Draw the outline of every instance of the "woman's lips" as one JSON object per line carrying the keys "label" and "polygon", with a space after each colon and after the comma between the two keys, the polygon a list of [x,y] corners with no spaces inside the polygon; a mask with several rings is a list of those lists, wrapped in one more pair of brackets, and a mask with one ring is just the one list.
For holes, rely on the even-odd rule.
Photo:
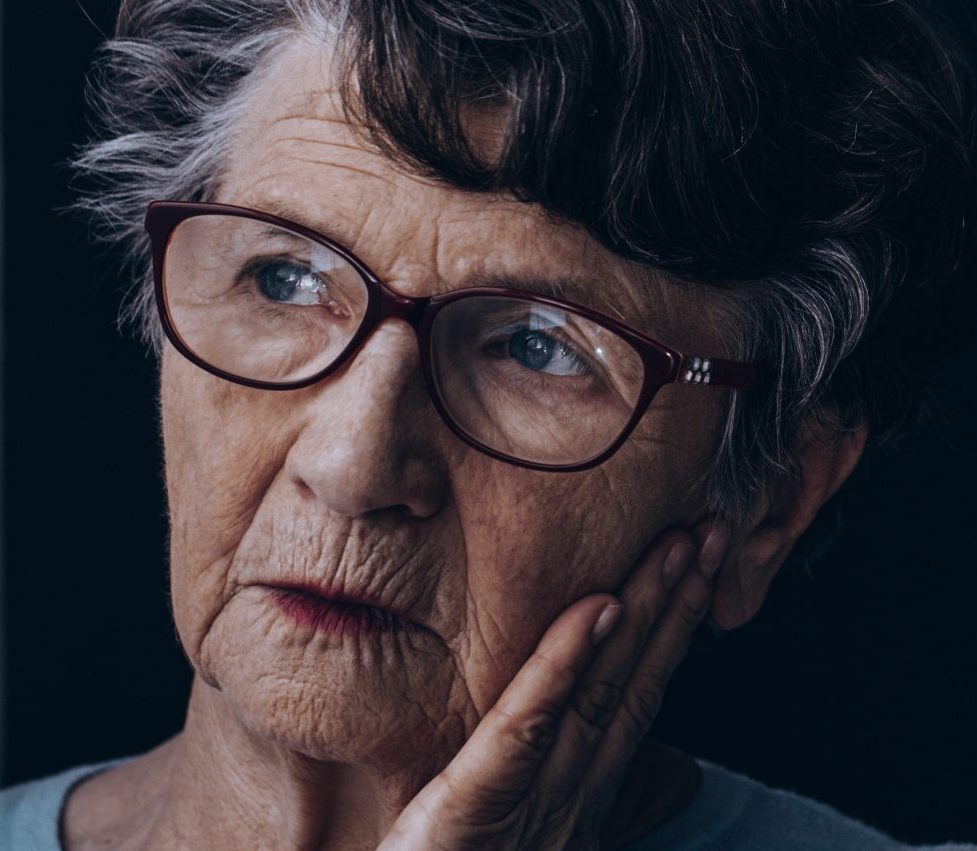
{"label": "woman's lips", "polygon": [[316,631],[340,635],[370,635],[419,629],[416,625],[383,608],[349,600],[333,598],[301,586],[277,585],[268,587],[272,599],[284,613],[300,624],[312,627]]}

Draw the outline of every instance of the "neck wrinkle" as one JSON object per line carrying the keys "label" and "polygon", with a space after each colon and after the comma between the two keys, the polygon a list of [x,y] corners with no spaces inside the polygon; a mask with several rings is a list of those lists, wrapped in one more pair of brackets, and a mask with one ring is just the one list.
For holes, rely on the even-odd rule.
{"label": "neck wrinkle", "polygon": [[381,803],[392,791],[383,788],[374,774],[360,767],[320,761],[251,734],[235,715],[222,693],[195,677],[183,732],[173,740],[174,753],[161,807],[143,846],[147,851],[187,847],[259,848],[286,851],[372,851],[400,812]]}

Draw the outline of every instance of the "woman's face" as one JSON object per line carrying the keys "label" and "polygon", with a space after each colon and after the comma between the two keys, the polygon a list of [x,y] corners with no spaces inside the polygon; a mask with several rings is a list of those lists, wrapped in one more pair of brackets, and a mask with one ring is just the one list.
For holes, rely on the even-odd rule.
{"label": "woman's face", "polygon": [[[162,412],[172,530],[172,604],[180,638],[198,675],[225,697],[232,712],[255,734],[317,758],[428,774],[446,760],[493,702],[555,616],[573,601],[591,592],[616,590],[643,549],[667,526],[689,526],[703,514],[691,484],[703,472],[715,442],[723,390],[677,385],[664,387],[629,441],[607,462],[593,470],[568,474],[528,471],[490,458],[462,444],[439,419],[422,381],[415,335],[405,323],[387,320],[341,371],[305,390],[275,392],[250,389],[210,376],[167,347],[162,366]],[[568,297],[611,313],[676,348],[718,356],[726,352],[711,307],[696,294],[617,259],[575,226],[546,219],[537,208],[502,197],[471,193],[411,176],[363,145],[342,118],[328,64],[317,50],[297,42],[271,64],[251,93],[217,200],[281,213],[332,234],[365,261],[393,290],[422,296],[479,284],[487,276],[563,278],[578,289]],[[424,630],[338,635],[316,631],[285,616],[265,585],[303,581],[381,600],[423,626]]]}

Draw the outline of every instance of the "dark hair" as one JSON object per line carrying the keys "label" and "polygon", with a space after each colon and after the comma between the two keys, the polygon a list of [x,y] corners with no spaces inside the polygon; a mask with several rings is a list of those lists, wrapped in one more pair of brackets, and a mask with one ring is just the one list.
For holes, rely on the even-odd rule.
{"label": "dark hair", "polygon": [[[805,423],[813,420],[844,431],[866,420],[876,441],[891,440],[913,422],[928,372],[977,327],[974,261],[977,184],[974,73],[936,12],[909,0],[317,0],[132,0],[122,5],[117,36],[102,54],[92,89],[104,136],[79,157],[79,167],[98,181],[86,204],[116,238],[129,239],[143,262],[146,248],[139,226],[145,202],[155,197],[203,200],[219,180],[221,146],[202,144],[223,123],[214,119],[245,87],[247,77],[282,39],[295,33],[338,32],[346,65],[344,104],[374,145],[423,174],[479,191],[507,191],[578,223],[618,254],[726,293],[736,320],[728,354],[757,364],[759,381],[747,394],[731,394],[721,443],[704,485],[713,509],[743,517],[773,476],[796,473],[791,460]],[[464,115],[479,106],[501,107],[508,123],[503,150],[489,162],[480,158],[467,136]],[[159,339],[144,287],[138,309],[151,339]]]}

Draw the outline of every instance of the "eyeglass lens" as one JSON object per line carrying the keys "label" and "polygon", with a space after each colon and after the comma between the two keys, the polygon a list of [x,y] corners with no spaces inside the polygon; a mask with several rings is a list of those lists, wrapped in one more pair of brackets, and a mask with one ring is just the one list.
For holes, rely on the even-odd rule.
{"label": "eyeglass lens", "polygon": [[[643,361],[635,349],[615,332],[572,311],[516,298],[475,295],[446,303],[437,312],[431,332],[432,371],[440,403],[460,430],[493,451],[535,464],[570,465],[590,459],[608,447],[624,429],[637,404],[644,378]],[[340,254],[300,234],[268,223],[237,216],[203,215],[183,220],[170,235],[163,271],[164,296],[171,324],[186,346],[201,360],[228,374],[247,380],[284,384],[308,379],[329,367],[349,345],[365,317],[369,297],[366,281]]]}
{"label": "eyeglass lens", "polygon": [[500,453],[536,463],[557,465],[578,463],[599,454],[621,433],[634,410],[642,387],[643,365],[637,353],[614,332],[564,309],[517,299],[487,296],[450,302],[437,314],[432,331],[432,359],[437,388],[446,407],[461,429]]}

